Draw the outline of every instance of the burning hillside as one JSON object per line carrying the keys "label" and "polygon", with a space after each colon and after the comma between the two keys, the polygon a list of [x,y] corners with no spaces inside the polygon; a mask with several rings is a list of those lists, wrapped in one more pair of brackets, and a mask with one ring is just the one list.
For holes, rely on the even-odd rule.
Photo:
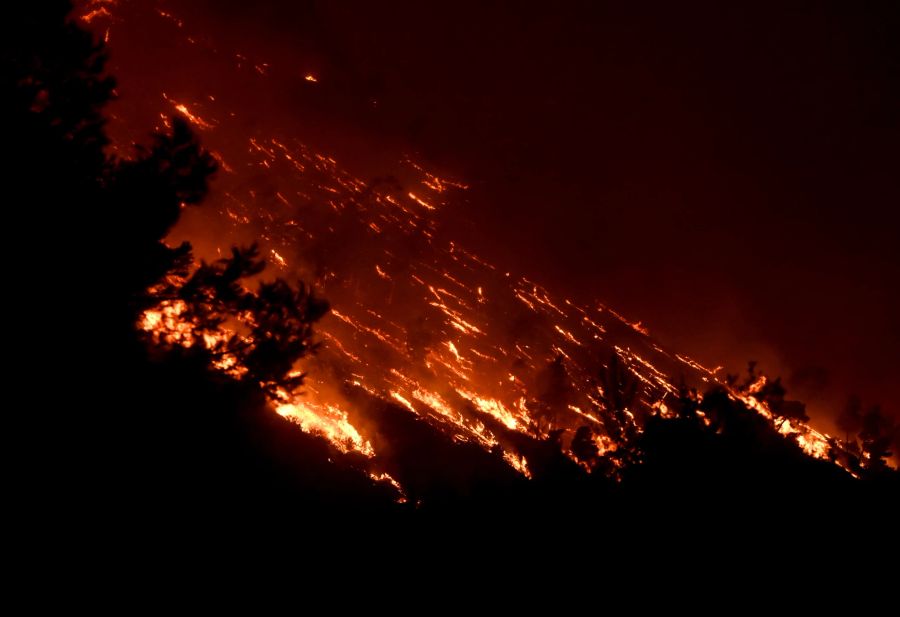
{"label": "burning hillside", "polygon": [[[194,84],[175,83],[141,100],[119,107],[113,126],[119,137],[114,151],[124,153],[132,119],[153,110],[161,128],[173,115],[189,122],[215,157],[220,171],[208,207],[174,231],[171,241],[187,239],[211,260],[248,238],[259,238],[271,274],[310,282],[332,308],[315,329],[322,346],[295,369],[307,375],[301,392],[276,389],[270,393],[271,404],[281,416],[329,442],[339,452],[363,466],[374,480],[388,482],[404,500],[404,487],[391,475],[390,452],[372,405],[388,405],[404,411],[454,444],[467,444],[500,455],[514,472],[530,478],[529,444],[557,439],[566,455],[580,461],[573,441],[588,438],[598,455],[615,462],[624,435],[637,435],[650,415],[666,416],[684,390],[718,384],[785,434],[791,434],[810,457],[827,458],[830,439],[798,420],[773,412],[757,394],[766,384],[762,376],[742,390],[711,368],[661,346],[644,327],[598,302],[583,304],[556,294],[522,273],[505,270],[485,260],[442,225],[442,216],[466,196],[466,180],[437,171],[410,155],[397,162],[391,174],[372,179],[358,177],[327,152],[316,150],[291,131],[273,132],[246,121],[211,84],[200,78]],[[182,52],[209,56],[219,66],[231,66],[236,78],[263,90],[278,68],[275,59],[249,58],[203,37],[162,3],[148,3],[138,8],[108,0],[92,0],[81,13],[81,19],[114,47],[133,30],[131,10],[160,23],[179,39]],[[163,300],[144,314],[140,325],[158,342],[192,345],[182,303]],[[243,368],[235,358],[223,353],[215,366],[238,376]],[[304,78],[310,88],[319,87],[323,79],[309,72]],[[202,342],[212,350],[219,343],[213,335]],[[166,82],[164,71],[151,83]]]}

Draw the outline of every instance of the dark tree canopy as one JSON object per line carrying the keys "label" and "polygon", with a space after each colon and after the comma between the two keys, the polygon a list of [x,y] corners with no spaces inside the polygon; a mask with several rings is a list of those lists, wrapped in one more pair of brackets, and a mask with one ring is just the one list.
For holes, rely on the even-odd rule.
{"label": "dark tree canopy", "polygon": [[622,445],[633,443],[636,434],[634,421],[635,405],[639,383],[637,379],[624,363],[617,353],[613,353],[608,362],[599,372],[599,384],[602,392],[601,401],[603,406],[600,410],[604,428],[611,439],[615,442]]}
{"label": "dark tree canopy", "polygon": [[[25,420],[23,460],[45,475],[31,484],[54,499],[82,501],[92,508],[131,508],[122,522],[183,500],[199,508],[222,509],[223,501],[236,500],[243,506],[316,500],[319,507],[339,507],[343,500],[361,499],[355,507],[383,508],[392,504],[388,495],[355,469],[339,470],[330,465],[328,447],[287,424],[268,407],[272,390],[293,391],[303,379],[293,365],[314,349],[312,326],[328,308],[306,285],[279,280],[255,281],[264,266],[255,249],[235,249],[230,260],[196,266],[188,243],[171,248],[164,241],[185,207],[201,205],[216,167],[185,121],[176,117],[128,158],[116,158],[107,151],[104,110],[114,95],[114,80],[105,73],[105,46],[69,19],[69,1],[16,2],[3,12],[9,26],[0,39],[0,109],[3,113],[8,163],[2,169],[10,227],[17,232],[20,254],[31,266],[11,268],[11,287],[22,300],[13,305],[13,349],[26,391],[40,394],[17,415]],[[197,333],[217,331],[224,347],[186,349],[178,345],[154,344],[137,326],[145,309],[176,300],[184,304],[186,324]],[[234,354],[243,367],[243,376],[227,375],[212,367],[221,351]],[[339,491],[330,501],[320,495]]]}

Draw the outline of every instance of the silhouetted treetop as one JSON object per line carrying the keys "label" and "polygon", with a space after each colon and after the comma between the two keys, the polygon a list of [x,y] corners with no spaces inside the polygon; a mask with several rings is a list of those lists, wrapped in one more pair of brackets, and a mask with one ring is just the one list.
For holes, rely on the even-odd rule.
{"label": "silhouetted treetop", "polygon": [[[290,392],[300,386],[304,375],[293,370],[298,359],[315,350],[312,327],[329,309],[328,303],[316,296],[302,281],[293,286],[281,278],[268,282],[258,281],[256,291],[251,291],[250,284],[265,269],[265,261],[260,259],[258,247],[253,245],[246,248],[233,247],[231,256],[212,263],[202,262],[192,273],[153,290],[151,298],[164,309],[175,301],[183,303],[177,318],[191,330],[190,342],[213,356],[230,358],[229,364],[239,368],[238,375],[260,385],[273,393],[279,390]],[[183,344],[184,339],[178,335],[170,339],[156,337],[159,343]]]}
{"label": "silhouetted treetop", "polygon": [[[293,286],[282,280],[260,283],[254,293],[244,287],[264,266],[256,248],[234,249],[231,258],[194,267],[190,244],[171,247],[163,241],[179,220],[183,207],[203,202],[216,166],[210,154],[203,149],[185,120],[178,115],[169,120],[167,131],[152,135],[149,145],[136,145],[130,158],[107,157],[104,107],[113,97],[114,80],[105,73],[106,52],[103,44],[69,18],[70,2],[53,0],[39,3],[16,3],[8,14],[15,23],[1,43],[2,85],[9,94],[1,100],[11,132],[12,170],[6,168],[21,229],[39,229],[47,239],[45,257],[64,273],[47,286],[38,276],[28,280],[37,310],[28,317],[40,324],[57,324],[60,311],[93,333],[98,343],[128,346],[136,337],[135,326],[144,311],[162,301],[179,300],[197,340],[220,340],[210,353],[238,355],[246,374],[261,384],[295,385],[300,379],[289,376],[297,359],[313,348],[311,326],[328,308],[303,282]],[[234,331],[218,332],[219,327],[238,326]],[[87,293],[89,302],[78,300]]]}
{"label": "silhouetted treetop", "polygon": [[599,372],[599,383],[601,391],[601,419],[607,434],[612,440],[624,448],[633,441],[637,428],[635,422],[634,409],[639,383],[636,377],[624,363],[617,353],[613,353],[608,362]]}
{"label": "silhouetted treetop", "polygon": [[108,142],[104,129],[103,106],[112,99],[115,81],[105,73],[106,54],[104,45],[68,19],[71,3],[64,0],[43,0],[39,2],[10,3],[4,10],[4,19],[11,25],[0,40],[0,85],[5,93],[0,107],[13,133],[21,162],[28,163],[33,156],[40,155],[50,166],[67,168],[71,172],[62,177],[72,180],[88,180],[104,161],[104,148]]}
{"label": "silhouetted treetop", "polygon": [[855,439],[856,435],[862,427],[862,403],[859,397],[854,395],[849,398],[841,413],[837,419],[837,425],[844,433],[846,444],[849,448],[851,436]]}
{"label": "silhouetted treetop", "polygon": [[212,156],[201,148],[187,122],[178,115],[171,118],[171,133],[155,133],[151,147],[136,145],[136,157],[120,161],[112,171],[110,182],[111,196],[123,226],[121,231],[128,234],[129,239],[142,242],[162,240],[176,223],[184,206],[201,203],[208,190],[208,182],[217,167]]}
{"label": "silhouetted treetop", "polygon": [[896,436],[897,431],[900,430],[896,422],[884,414],[879,406],[874,405],[863,414],[861,420],[861,429],[859,433],[862,451],[865,456],[865,466],[874,470],[887,470],[887,461],[893,454],[891,448]]}

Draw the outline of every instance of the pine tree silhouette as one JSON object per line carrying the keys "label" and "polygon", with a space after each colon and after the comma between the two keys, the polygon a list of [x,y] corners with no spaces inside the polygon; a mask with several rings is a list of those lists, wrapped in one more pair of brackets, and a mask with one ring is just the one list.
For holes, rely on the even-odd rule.
{"label": "pine tree silhouette", "polygon": [[[171,248],[163,241],[185,208],[202,203],[216,166],[183,120],[171,117],[168,132],[154,135],[148,146],[137,146],[130,159],[109,156],[103,107],[113,98],[114,80],[105,73],[105,47],[69,18],[69,1],[15,3],[4,15],[10,26],[0,41],[0,105],[7,130],[8,165],[2,167],[11,228],[18,231],[19,253],[29,266],[11,268],[11,285],[20,301],[13,304],[14,343],[10,352],[17,361],[19,384],[32,397],[19,417],[26,419],[22,431],[13,431],[23,451],[20,465],[42,475],[27,484],[60,503],[42,509],[48,514],[77,501],[86,515],[114,507],[122,511],[121,523],[181,503],[183,508],[222,511],[224,501],[239,510],[318,499],[318,507],[339,507],[349,498],[358,507],[382,508],[391,503],[390,492],[374,487],[363,473],[330,465],[328,446],[287,424],[268,408],[267,393],[297,389],[303,377],[294,371],[295,361],[313,350],[312,327],[328,308],[305,284],[272,279],[251,290],[247,282],[264,268],[256,249],[235,249],[230,259],[195,267],[189,244]],[[243,320],[220,348],[152,345],[136,324],[145,310],[166,301],[182,301],[190,327],[198,334]],[[226,376],[209,365],[223,349],[238,355],[244,375]]]}

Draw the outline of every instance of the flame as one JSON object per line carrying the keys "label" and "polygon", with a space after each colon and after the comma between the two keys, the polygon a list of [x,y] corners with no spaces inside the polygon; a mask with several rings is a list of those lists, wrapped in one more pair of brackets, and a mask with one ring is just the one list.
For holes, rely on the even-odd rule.
{"label": "flame", "polygon": [[98,18],[108,18],[112,16],[112,14],[106,8],[101,6],[100,8],[92,10],[82,15],[81,18],[84,22],[89,23]]}
{"label": "flame", "polygon": [[505,451],[503,455],[504,459],[517,471],[529,479],[532,477],[531,472],[529,471],[526,458],[508,451]]}
{"label": "flame", "polygon": [[733,398],[739,400],[749,408],[755,411],[771,422],[782,435],[795,437],[799,445],[809,456],[822,459],[827,459],[830,452],[829,437],[806,424],[786,419],[778,421],[767,405],[751,395],[759,392],[767,382],[766,376],[760,376],[748,389],[748,394],[743,394],[733,389],[729,392]]}
{"label": "flame", "polygon": [[492,416],[501,422],[508,428],[512,430],[517,430],[520,426],[520,419],[506,408],[506,406],[499,400],[483,397],[465,390],[459,389],[457,391],[461,396],[475,405],[477,409],[484,413]]}
{"label": "flame", "polygon": [[368,475],[375,482],[387,483],[395,489],[398,495],[396,501],[401,504],[409,502],[405,492],[399,482],[386,472],[377,473],[373,472]]}
{"label": "flame", "polygon": [[304,431],[324,436],[341,451],[346,452],[355,451],[369,457],[374,456],[374,451],[370,443],[361,436],[358,431],[348,420],[346,412],[333,405],[327,404],[317,405],[308,401],[296,399],[291,403],[286,403],[278,406],[275,411],[281,416],[299,425]]}
{"label": "flame", "polygon": [[[214,128],[215,124],[208,122],[196,114],[191,112],[187,105],[170,99],[164,92],[163,94],[163,98],[170,102],[176,111],[186,118],[192,125],[202,130],[209,130]],[[164,114],[163,117],[165,119]]]}
{"label": "flame", "polygon": [[287,263],[285,259],[275,250],[271,248],[271,254],[277,264],[282,267],[287,267]]}
{"label": "flame", "polygon": [[413,192],[408,193],[409,198],[428,210],[433,211],[436,209],[435,207],[414,194]]}

